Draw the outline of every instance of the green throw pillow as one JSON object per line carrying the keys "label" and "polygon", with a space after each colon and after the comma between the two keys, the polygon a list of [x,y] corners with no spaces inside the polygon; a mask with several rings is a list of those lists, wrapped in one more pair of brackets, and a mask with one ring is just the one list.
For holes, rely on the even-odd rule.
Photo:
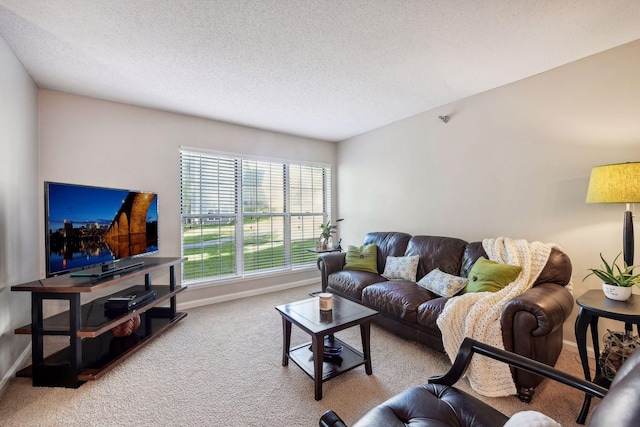
{"label": "green throw pillow", "polygon": [[346,254],[345,270],[356,270],[374,273],[378,273],[377,268],[377,248],[376,244],[371,244],[359,247],[353,246],[348,246]]}
{"label": "green throw pillow", "polygon": [[468,276],[469,282],[461,293],[474,292],[497,292],[516,280],[522,269],[520,266],[498,263],[494,261],[488,260],[484,257],[480,257],[473,266]]}

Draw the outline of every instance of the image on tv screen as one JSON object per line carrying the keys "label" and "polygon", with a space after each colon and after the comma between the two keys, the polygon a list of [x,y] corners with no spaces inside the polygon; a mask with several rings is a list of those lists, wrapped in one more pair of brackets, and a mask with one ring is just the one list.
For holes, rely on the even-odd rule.
{"label": "image on tv screen", "polygon": [[49,276],[77,270],[116,260],[158,252],[158,218],[157,197],[156,193],[56,183],[45,183],[47,274]]}

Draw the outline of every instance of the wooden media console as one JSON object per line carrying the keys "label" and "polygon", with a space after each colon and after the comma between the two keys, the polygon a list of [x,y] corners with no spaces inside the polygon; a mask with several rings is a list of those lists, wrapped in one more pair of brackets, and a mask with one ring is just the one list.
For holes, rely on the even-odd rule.
{"label": "wooden media console", "polygon": [[[56,386],[76,388],[89,380],[97,379],[186,316],[186,313],[176,311],[176,295],[187,287],[176,286],[175,267],[185,260],[181,258],[148,257],[135,259],[129,262],[144,263],[108,275],[82,276],[63,275],[13,286],[10,290],[31,292],[32,302],[32,323],[16,329],[16,334],[30,334],[32,338],[32,365],[17,372],[17,377],[32,377],[34,386]],[[114,315],[105,311],[105,303],[110,297],[151,290],[156,292],[155,299],[131,310]],[[94,292],[118,285],[132,284],[144,277],[144,282],[81,305],[81,294]],[[69,346],[45,357],[44,337],[53,335],[69,337]],[[65,300],[69,302],[69,310],[47,318],[43,314],[43,304],[44,300]],[[113,336],[111,329],[137,316],[140,316],[140,326],[133,334],[121,337]],[[169,285],[151,285],[151,273],[169,268]]]}

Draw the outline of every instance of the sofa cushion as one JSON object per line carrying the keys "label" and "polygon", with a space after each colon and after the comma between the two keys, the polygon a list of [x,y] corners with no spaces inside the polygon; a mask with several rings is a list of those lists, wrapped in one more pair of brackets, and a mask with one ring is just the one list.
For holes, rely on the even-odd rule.
{"label": "sofa cushion", "polygon": [[549,260],[539,275],[533,286],[542,283],[552,283],[565,286],[571,281],[572,267],[571,261],[567,255],[556,247],[553,247],[549,256]]}
{"label": "sofa cushion", "polygon": [[374,244],[371,244],[358,247],[349,245],[346,253],[344,269],[347,270],[355,270],[366,271],[377,274],[377,246]]}
{"label": "sofa cushion", "polygon": [[494,261],[488,260],[484,257],[479,257],[469,273],[469,283],[463,291],[463,293],[472,292],[497,292],[516,280],[522,269],[523,268],[519,266],[499,263]]}
{"label": "sofa cushion", "polygon": [[428,301],[423,302],[417,309],[417,323],[440,333],[441,332],[437,325],[437,317],[443,312],[446,302],[450,299],[447,297],[437,297],[437,294],[436,297]]}
{"label": "sofa cushion", "polygon": [[386,262],[384,270],[382,275],[389,280],[403,280],[413,282],[416,280],[416,274],[419,257],[417,256],[398,257],[388,256]]}
{"label": "sofa cushion", "polygon": [[417,282],[418,285],[440,296],[447,297],[453,296],[462,290],[468,283],[468,279],[443,272],[437,268],[430,272]]}
{"label": "sofa cushion", "polygon": [[377,283],[366,287],[362,292],[362,303],[384,313],[411,323],[416,323],[418,306],[427,301],[437,297],[438,296],[429,291],[418,286],[415,282],[403,281],[386,281],[388,282]]}
{"label": "sofa cushion", "polygon": [[458,275],[461,263],[462,255],[467,243],[463,240],[457,238],[433,236],[415,236],[409,241],[405,255],[408,256],[418,255],[420,258],[418,266],[417,277],[418,280],[425,276],[430,271],[437,268],[444,272],[451,274]]}
{"label": "sofa cushion", "polygon": [[473,242],[467,244],[465,248],[463,253],[461,266],[459,276],[464,277],[468,277],[471,269],[479,257],[482,256],[488,258],[486,251],[484,250],[482,242]]}
{"label": "sofa cushion", "polygon": [[377,267],[380,274],[384,271],[387,256],[404,256],[411,235],[400,232],[372,232],[366,234],[363,240],[363,245],[374,243],[377,245]]}
{"label": "sofa cushion", "polygon": [[379,274],[355,270],[345,270],[331,274],[328,278],[326,291],[335,293],[346,296],[357,301],[361,301],[363,289],[372,284],[386,281],[386,279]]}

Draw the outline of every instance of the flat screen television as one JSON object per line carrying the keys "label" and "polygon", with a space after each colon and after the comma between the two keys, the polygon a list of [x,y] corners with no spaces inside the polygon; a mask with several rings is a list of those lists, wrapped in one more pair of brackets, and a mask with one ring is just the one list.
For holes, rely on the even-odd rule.
{"label": "flat screen television", "polygon": [[47,277],[68,273],[93,276],[91,270],[106,272],[117,269],[115,262],[158,252],[158,216],[157,193],[49,182],[45,182],[45,227],[46,273]]}

